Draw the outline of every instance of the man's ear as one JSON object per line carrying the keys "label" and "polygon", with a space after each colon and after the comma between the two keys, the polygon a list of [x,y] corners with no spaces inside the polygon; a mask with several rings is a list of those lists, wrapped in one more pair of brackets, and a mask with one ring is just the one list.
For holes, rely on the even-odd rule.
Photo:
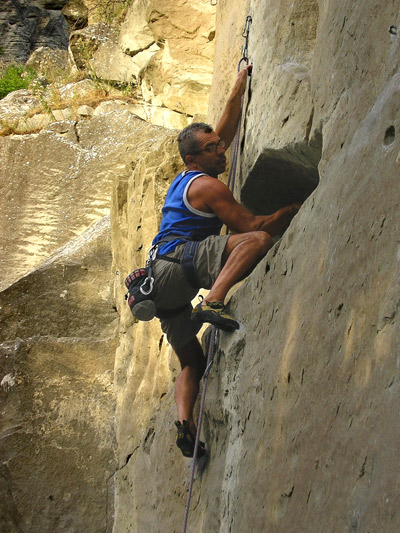
{"label": "man's ear", "polygon": [[194,156],[190,154],[189,153],[186,157],[186,166],[189,166],[194,164],[195,160],[194,161]]}

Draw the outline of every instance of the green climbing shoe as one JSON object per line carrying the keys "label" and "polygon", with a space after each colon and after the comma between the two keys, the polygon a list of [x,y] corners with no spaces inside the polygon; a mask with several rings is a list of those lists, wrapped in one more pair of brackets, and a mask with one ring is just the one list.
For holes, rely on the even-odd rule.
{"label": "green climbing shoe", "polygon": [[[192,434],[189,429],[187,420],[183,420],[183,424],[176,420],[175,424],[177,428],[177,436],[176,443],[179,448],[184,456],[189,458],[193,457],[195,445],[195,440],[196,436]],[[198,458],[205,456],[205,446],[204,442],[200,441],[199,442],[197,453]]]}
{"label": "green climbing shoe", "polygon": [[202,305],[202,301],[193,309],[191,318],[201,323],[209,323],[225,331],[232,331],[239,328],[239,323],[225,312],[225,305],[221,302],[209,302],[205,299],[205,305]]}

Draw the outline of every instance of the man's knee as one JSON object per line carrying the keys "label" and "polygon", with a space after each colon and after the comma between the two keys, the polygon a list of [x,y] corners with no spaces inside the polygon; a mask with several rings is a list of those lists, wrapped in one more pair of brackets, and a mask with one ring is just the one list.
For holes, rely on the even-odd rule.
{"label": "man's knee", "polygon": [[250,233],[257,242],[259,250],[263,252],[263,255],[271,248],[273,244],[273,240],[271,236],[267,233],[263,231],[257,231]]}
{"label": "man's knee", "polygon": [[206,366],[206,359],[203,352],[202,348],[197,338],[196,337],[181,347],[174,349],[179,359],[182,371],[187,365],[197,371],[199,381],[202,376],[205,370]]}
{"label": "man's knee", "polygon": [[264,256],[267,252],[273,245],[273,240],[271,236],[267,233],[263,231],[255,231],[244,234],[248,237],[243,241],[246,242],[247,240],[247,244],[249,248],[253,249],[256,254],[260,257]]}

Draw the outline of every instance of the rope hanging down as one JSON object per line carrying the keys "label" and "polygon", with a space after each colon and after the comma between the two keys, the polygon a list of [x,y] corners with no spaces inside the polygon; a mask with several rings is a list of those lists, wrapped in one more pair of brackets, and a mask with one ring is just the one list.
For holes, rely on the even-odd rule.
{"label": "rope hanging down", "polygon": [[[199,443],[204,410],[208,379],[209,373],[214,361],[215,349],[218,342],[218,334],[219,330],[213,325],[209,340],[206,369],[203,378],[203,388],[200,406],[198,422],[191,471],[188,494],[183,527],[183,533],[186,533],[188,519],[194,479],[194,475]],[[229,188],[236,171],[236,166],[240,134],[241,117],[244,97],[242,96],[240,113],[234,147],[234,152],[232,158],[232,163],[229,174],[228,183]],[[247,16],[245,26],[242,36],[246,39],[242,51],[242,56],[238,64],[237,70],[239,72],[242,62],[249,63],[248,54],[248,45],[250,26],[252,20],[251,16]],[[215,0],[215,4],[210,0],[212,5],[217,4],[217,0]]]}
{"label": "rope hanging down", "polygon": [[183,529],[183,533],[186,533],[187,524],[191,500],[193,485],[195,468],[199,443],[204,410],[206,393],[209,373],[214,361],[215,350],[218,340],[218,329],[213,325],[210,336],[208,348],[207,363],[203,378],[203,388],[199,413],[196,437],[191,470],[191,474],[187,501]]}

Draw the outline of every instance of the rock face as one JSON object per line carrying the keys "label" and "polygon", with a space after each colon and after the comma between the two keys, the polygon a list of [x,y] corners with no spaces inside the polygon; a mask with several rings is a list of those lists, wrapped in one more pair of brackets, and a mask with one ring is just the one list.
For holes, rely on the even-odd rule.
{"label": "rock face", "polygon": [[2,312],[0,349],[2,418],[1,429],[2,446],[1,455],[2,468],[1,491],[5,496],[1,503],[1,530],[6,531],[75,531],[81,528],[91,531],[112,531],[112,508],[113,474],[116,468],[114,417],[113,370],[116,344],[116,316],[110,284],[111,280],[110,225],[109,217],[105,217],[91,228],[59,250],[36,269],[0,294]]}
{"label": "rock face", "polygon": [[[111,112],[104,109],[86,120],[53,123],[39,134],[10,136],[1,139],[2,156],[3,238],[1,310],[0,364],[0,395],[3,408],[0,432],[2,440],[0,490],[0,529],[6,531],[111,531],[113,526],[114,475],[125,465],[131,442],[123,442],[117,458],[115,417],[120,390],[137,391],[131,380],[125,385],[121,372],[126,370],[126,354],[118,360],[117,379],[114,385],[115,354],[119,343],[119,319],[116,310],[113,286],[116,277],[120,288],[127,272],[117,272],[113,263],[109,212],[111,193],[115,179],[116,204],[122,203],[133,168],[147,168],[142,193],[153,187],[157,193],[146,195],[150,203],[142,202],[154,218],[153,227],[160,218],[151,202],[156,196],[158,209],[167,183],[176,168],[177,155],[169,157],[170,133],[162,128],[149,125],[117,105]],[[121,243],[122,227],[114,228],[118,254],[132,252],[132,269],[136,249],[128,247],[128,239],[137,248],[141,234],[140,230],[127,232]],[[164,353],[167,348],[159,346],[160,328],[154,322],[149,347],[150,353]],[[129,220],[138,224],[143,215],[150,221],[151,215],[144,214],[130,201]],[[171,369],[166,365],[164,383],[159,379],[160,395],[170,387]],[[117,431],[129,436],[134,420],[123,410],[120,416],[130,422]],[[163,173],[156,168],[169,169],[164,159],[175,161],[170,172],[163,177],[166,185],[157,182]],[[132,329],[133,318],[126,316],[122,328]],[[118,407],[118,413],[128,400],[122,399]],[[121,225],[125,221],[121,211]]]}
{"label": "rock face", "polygon": [[[389,25],[399,25],[400,1],[351,3],[347,0],[324,3],[315,0],[218,2],[214,40],[212,15],[205,21],[192,10],[214,13],[209,1],[173,4],[135,1],[119,34],[102,42],[89,16],[96,54],[111,48],[130,56],[149,120],[164,110],[184,116],[205,111],[210,75],[211,46],[216,47],[208,120],[215,125],[234,81],[243,45],[242,31],[247,15],[252,15],[248,53],[255,68],[244,104],[235,196],[255,212],[267,213],[292,200],[305,201],[288,230],[231,298],[228,310],[243,324],[236,333],[221,333],[209,384],[203,431],[210,457],[196,471],[188,530],[197,532],[400,531],[399,485],[396,465],[400,435],[397,413],[398,394],[400,277],[398,177],[399,173],[400,37],[388,33]],[[1,139],[1,198],[4,287],[0,295],[2,316],[0,395],[3,407],[0,491],[2,529],[6,531],[112,531],[116,533],[181,531],[191,465],[175,448],[173,382],[179,366],[156,321],[136,323],[124,300],[124,276],[145,262],[147,250],[159,224],[164,196],[172,179],[182,169],[175,142],[176,134],[134,117],[127,103],[105,102],[95,108],[80,106],[79,119],[50,124],[39,134]],[[33,105],[26,94],[9,97],[14,104]]]}
{"label": "rock face", "polygon": [[150,1],[144,3],[138,2],[134,5],[121,29],[119,44],[124,53],[135,58],[152,50],[152,56],[146,68],[139,74],[144,101],[159,106],[164,106],[175,111],[191,115],[207,113],[209,86],[211,81],[215,31],[214,22],[214,8],[207,2],[198,1],[189,3],[182,0],[166,2]]}
{"label": "rock face", "polygon": [[130,136],[142,126],[142,121],[125,111],[120,113],[111,113],[93,118],[90,122],[84,120],[77,122],[70,121],[55,123],[40,134],[28,136],[8,136],[1,141],[1,153],[2,227],[7,228],[2,237],[3,254],[1,258],[2,270],[2,287],[6,286],[23,274],[27,272],[59,247],[80,234],[100,218],[109,213],[113,174],[123,171],[135,148],[126,144]]}
{"label": "rock face", "polygon": [[17,1],[11,0],[2,0],[0,15],[0,36],[2,48],[1,54],[6,61],[25,62],[33,51],[42,46],[66,50],[68,46],[68,26],[61,12],[67,0],[41,1],[21,0]]}
{"label": "rock face", "polygon": [[[276,2],[256,0],[246,3],[218,2],[216,51],[209,120],[215,124],[235,76],[233,67],[240,58],[243,24],[249,12],[253,19],[249,42],[249,56],[254,65],[251,89],[245,102],[244,132],[235,194],[255,212],[268,212],[291,200],[305,200],[288,231],[231,299],[230,310],[241,322],[244,328],[232,334],[221,334],[206,404],[204,435],[210,454],[208,462],[196,476],[188,531],[328,531],[398,531],[400,524],[398,473],[394,466],[400,434],[397,421],[400,282],[398,231],[400,224],[398,192],[399,157],[399,37],[389,35],[388,26],[399,24],[399,1],[378,8],[371,0],[357,7],[344,0],[323,5],[315,1]],[[129,449],[134,450],[121,476],[117,476],[115,531],[181,531],[186,501],[189,466],[175,447],[173,398],[170,392],[137,426],[139,430]],[[155,401],[159,391],[152,395],[155,365],[149,365],[150,385],[141,382],[129,403]]]}
{"label": "rock face", "polygon": [[[155,124],[176,127],[177,121],[169,123],[169,116],[180,115],[185,119],[197,115],[206,115],[211,81],[215,31],[215,9],[207,2],[198,0],[194,2],[147,0],[132,3],[121,27],[109,26],[101,22],[89,21],[89,26],[71,33],[70,50],[78,68],[88,68],[97,76],[103,79],[137,86],[139,99],[147,119]],[[145,113],[149,107],[156,111]]]}

